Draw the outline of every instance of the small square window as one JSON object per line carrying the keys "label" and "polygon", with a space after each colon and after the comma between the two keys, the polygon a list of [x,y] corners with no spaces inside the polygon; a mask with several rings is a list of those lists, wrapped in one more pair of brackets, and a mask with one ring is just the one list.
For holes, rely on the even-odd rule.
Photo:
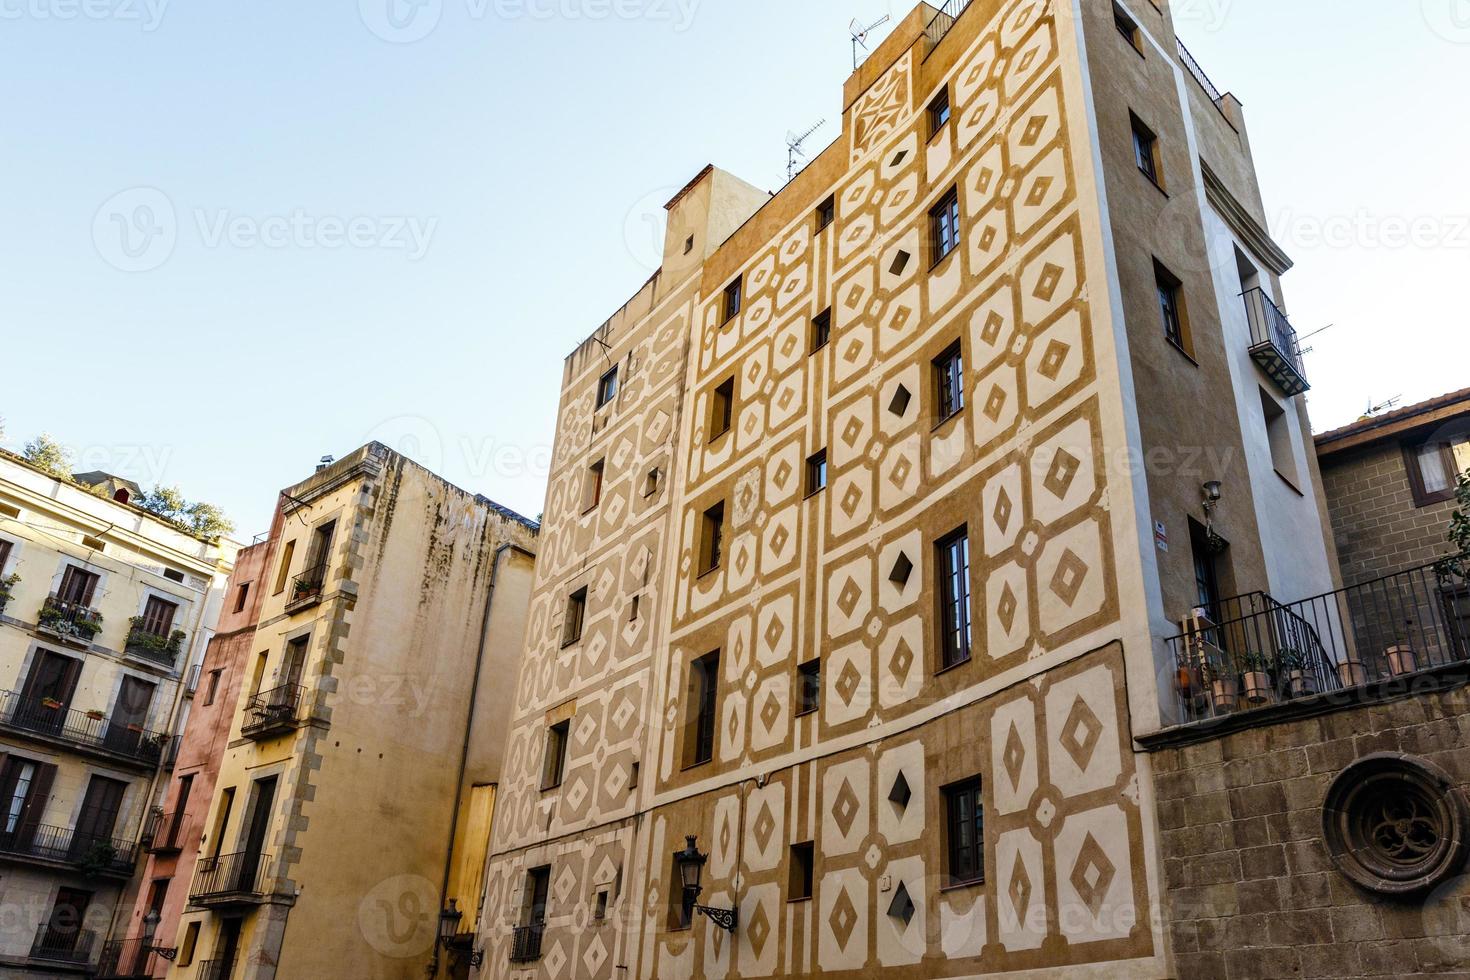
{"label": "small square window", "polygon": [[797,667],[797,715],[801,716],[815,712],[820,709],[821,693],[821,659],[815,659]]}
{"label": "small square window", "polygon": [[600,377],[597,390],[596,408],[600,408],[611,402],[617,394],[618,388],[618,368],[614,366]]}
{"label": "small square window", "polygon": [[1162,189],[1162,173],[1160,149],[1156,135],[1135,115],[1130,113],[1135,161],[1140,171],[1153,183]]}
{"label": "small square window", "polygon": [[607,890],[601,890],[596,894],[595,906],[593,917],[595,921],[603,921],[606,919],[609,900],[609,896]]}
{"label": "small square window", "polygon": [[234,608],[234,613],[243,613],[248,600],[251,584],[247,582],[238,586],[236,594],[236,600]]}
{"label": "small square window", "polygon": [[809,457],[806,462],[806,494],[810,496],[826,488],[827,484],[827,451],[823,449]]}
{"label": "small square window", "polygon": [[947,787],[942,790],[946,811],[947,860],[945,869],[949,887],[977,883],[984,881],[984,840],[982,786],[979,776]]}
{"label": "small square window", "polygon": [[820,232],[835,222],[836,208],[835,195],[829,197],[818,206],[816,213],[817,230]]}
{"label": "small square window", "polygon": [[700,573],[703,574],[719,568],[722,555],[722,541],[724,529],[724,502],[722,501],[705,510],[702,519],[700,553]]}
{"label": "small square window", "polygon": [[832,309],[828,308],[814,317],[812,321],[811,351],[815,352],[825,346],[830,340],[832,317]]}
{"label": "small square window", "polygon": [[1119,32],[1138,53],[1143,53],[1143,46],[1141,30],[1137,24],[1121,6],[1114,4],[1113,14],[1115,26]]}
{"label": "small square window", "polygon": [[689,236],[686,240],[684,247],[684,254],[689,254],[693,251],[695,243],[694,236]]}
{"label": "small square window", "polygon": [[660,474],[659,469],[655,467],[646,474],[643,493],[645,497],[654,495],[659,490]]}
{"label": "small square window", "polygon": [[548,726],[543,772],[542,790],[548,790],[560,786],[564,777],[570,729],[570,719]]}
{"label": "small square window", "polygon": [[947,125],[951,117],[951,103],[949,91],[946,86],[929,105],[928,112],[931,138]]}
{"label": "small square window", "polygon": [[640,617],[641,594],[636,594],[631,597],[629,619],[630,622],[636,622]]}
{"label": "small square window", "polygon": [[709,441],[713,441],[728,432],[732,425],[735,388],[735,380],[733,375],[714,388],[711,396],[709,434]]}
{"label": "small square window", "polygon": [[942,422],[954,416],[963,409],[965,402],[962,344],[958,341],[933,360],[936,389],[936,405],[937,421]]}
{"label": "small square window", "polygon": [[564,624],[562,646],[569,646],[579,641],[582,636],[588,592],[588,588],[584,586],[569,595]]}
{"label": "small square window", "polygon": [[959,244],[961,232],[961,219],[958,193],[957,188],[950,190],[930,212],[931,238],[934,251],[933,264],[937,264],[955,250]]}
{"label": "small square window", "polygon": [[1424,443],[1411,443],[1404,445],[1403,449],[1415,506],[1421,508],[1454,499],[1460,474],[1470,471],[1470,438],[1459,436],[1448,440],[1438,439]]}
{"label": "small square window", "polygon": [[787,901],[796,901],[810,899],[813,894],[814,866],[814,842],[810,841],[791,845],[790,851]]}
{"label": "small square window", "polygon": [[1189,348],[1188,324],[1181,281],[1161,264],[1155,261],[1156,286],[1157,296],[1165,337],[1172,344],[1188,354]]}
{"label": "small square window", "polygon": [[732,282],[724,291],[723,312],[723,322],[727,323],[735,318],[740,312],[742,308],[743,292],[743,276]]}

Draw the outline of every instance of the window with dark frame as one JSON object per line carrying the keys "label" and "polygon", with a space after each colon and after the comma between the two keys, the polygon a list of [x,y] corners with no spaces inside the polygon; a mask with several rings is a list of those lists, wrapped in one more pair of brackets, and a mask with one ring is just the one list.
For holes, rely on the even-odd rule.
{"label": "window with dark frame", "polygon": [[717,716],[718,680],[720,653],[716,650],[691,662],[688,686],[688,692],[690,711],[686,744],[686,768],[708,763],[712,759]]}
{"label": "window with dark frame", "polygon": [[[248,598],[250,589],[252,583],[247,582],[238,586],[236,596],[236,600],[234,608],[234,612],[238,614],[244,611]],[[0,566],[3,566],[3,562],[0,562]]]}
{"label": "window with dark frame", "polygon": [[955,250],[959,244],[961,232],[961,223],[958,191],[955,187],[949,191],[930,212],[931,238],[934,250],[933,264],[937,264]]}
{"label": "window with dark frame", "polygon": [[947,887],[953,887],[981,883],[985,878],[982,785],[981,777],[976,777],[946,787],[942,790],[946,809],[946,869]]}
{"label": "window with dark frame", "polygon": [[0,540],[0,577],[4,577],[6,566],[9,560],[13,547],[11,541]]}
{"label": "window with dark frame", "polygon": [[814,659],[797,667],[797,716],[809,714],[819,710],[821,699],[821,659]]}
{"label": "window with dark frame", "polygon": [[290,575],[290,570],[294,556],[294,551],[296,543],[294,539],[287,542],[282,552],[282,557],[278,569],[273,591],[273,595],[279,595],[284,592],[289,581]]}
{"label": "window with dark frame", "polygon": [[543,866],[528,870],[524,895],[524,903],[521,916],[521,926],[526,927],[544,926],[546,919],[546,907],[548,902],[551,871],[551,866]]}
{"label": "window with dark frame", "polygon": [[603,488],[605,469],[605,459],[600,459],[589,467],[587,479],[587,485],[585,493],[584,512],[594,509],[599,505]]}
{"label": "window with dark frame", "polygon": [[1161,161],[1157,137],[1149,127],[1135,114],[1130,113],[1130,118],[1135,159],[1138,169],[1154,184],[1162,189]]}
{"label": "window with dark frame", "polygon": [[935,380],[937,422],[942,422],[954,416],[964,408],[964,378],[962,343],[957,341],[933,360]]}
{"label": "window with dark frame", "polygon": [[700,546],[700,574],[716,570],[721,564],[723,537],[725,504],[721,501],[706,510],[702,516]]}
{"label": "window with dark frame", "polygon": [[798,901],[813,898],[814,862],[814,842],[809,841],[790,845],[787,897],[788,901]]}
{"label": "window with dark frame", "polygon": [[1406,443],[1403,450],[1415,506],[1422,508],[1454,499],[1459,475],[1470,470],[1470,436],[1461,435],[1450,439],[1438,439],[1428,442]]}
{"label": "window with dark frame", "polygon": [[827,450],[823,449],[809,457],[806,462],[806,495],[810,496],[826,488],[828,471],[827,456]]}
{"label": "window with dark frame", "polygon": [[616,396],[618,389],[618,367],[615,365],[606,372],[599,378],[596,399],[596,408],[601,408],[611,402]]}
{"label": "window with dark frame", "polygon": [[830,340],[832,317],[832,309],[828,308],[814,317],[812,321],[811,352],[815,352],[825,346]]}
{"label": "window with dark frame", "polygon": [[1143,53],[1143,45],[1141,31],[1139,27],[1121,6],[1115,4],[1113,9],[1114,23],[1118,31],[1138,53]]}
{"label": "window with dark frame", "polygon": [[218,668],[211,671],[209,675],[209,683],[204,701],[205,706],[212,705],[216,699],[222,677],[223,668]]}
{"label": "window with dark frame", "polygon": [[542,790],[553,789],[560,786],[564,777],[569,738],[570,718],[548,727],[543,768]]}
{"label": "window with dark frame", "polygon": [[942,668],[949,668],[968,661],[971,656],[971,593],[967,528],[962,527],[940,541],[936,546],[939,584]]}
{"label": "window with dark frame", "polygon": [[1185,312],[1181,281],[1171,273],[1161,264],[1155,261],[1156,286],[1157,296],[1165,337],[1171,343],[1182,351],[1188,352],[1187,318]]}
{"label": "window with dark frame", "polygon": [[712,391],[710,409],[709,440],[713,441],[726,433],[731,429],[733,418],[733,408],[735,393],[735,380],[733,376],[718,384]]}
{"label": "window with dark frame", "polygon": [[90,607],[100,580],[100,575],[69,564],[65,569],[56,597],[65,603],[86,607]]}
{"label": "window with dark frame", "polygon": [[579,641],[582,637],[588,593],[588,588],[584,586],[569,595],[563,628],[562,646],[567,647]]}
{"label": "window with dark frame", "polygon": [[732,320],[741,312],[743,296],[743,277],[737,277],[732,283],[727,286],[724,292],[723,311],[723,322],[727,323]]}
{"label": "window with dark frame", "polygon": [[928,107],[929,133],[931,139],[942,129],[947,125],[951,117],[951,100],[947,85],[934,99]]}
{"label": "window with dark frame", "polygon": [[139,625],[141,631],[153,636],[167,638],[171,631],[178,608],[178,604],[150,594],[146,601]]}
{"label": "window with dark frame", "polygon": [[816,213],[817,232],[819,232],[835,223],[836,207],[835,195],[829,197],[818,206]]}

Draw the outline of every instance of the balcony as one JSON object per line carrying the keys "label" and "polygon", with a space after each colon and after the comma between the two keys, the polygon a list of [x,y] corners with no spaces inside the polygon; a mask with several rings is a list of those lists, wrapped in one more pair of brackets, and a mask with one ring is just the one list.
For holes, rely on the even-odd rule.
{"label": "balcony", "polygon": [[137,938],[126,940],[116,940],[105,942],[94,975],[99,980],[146,980],[153,976],[156,963],[156,953],[151,939]]}
{"label": "balcony", "polygon": [[267,854],[242,852],[232,854],[201,858],[189,894],[189,900],[192,905],[205,908],[226,908],[260,904],[269,893],[267,872],[273,859]]}
{"label": "balcony", "polygon": [[44,922],[38,929],[30,951],[30,959],[56,963],[83,965],[89,963],[96,937],[93,931],[61,927]]}
{"label": "balcony", "polygon": [[225,959],[212,959],[200,961],[196,977],[200,980],[230,980],[233,972],[233,961]]}
{"label": "balcony", "polygon": [[159,856],[170,856],[179,854],[183,850],[184,824],[184,812],[164,812],[161,807],[154,807],[151,813],[143,834],[142,843],[147,853]]}
{"label": "balcony", "polygon": [[1254,360],[1272,379],[1288,398],[1311,390],[1305,375],[1297,334],[1286,316],[1262,290],[1254,289],[1243,294],[1249,324],[1251,341],[1250,352]]}
{"label": "balcony", "polygon": [[158,768],[175,740],[169,735],[110,720],[100,711],[85,712],[67,709],[57,700],[46,698],[28,698],[16,692],[0,692],[0,729],[36,741],[147,769]]}
{"label": "balcony", "polygon": [[[1465,671],[1470,662],[1470,557],[1418,567],[1293,604],[1281,604],[1262,592],[1231,601],[1216,617],[1197,614],[1184,633],[1167,641],[1175,670],[1174,695],[1181,726],[1158,734],[1181,734],[1178,729],[1232,730],[1288,717],[1321,713],[1408,689],[1408,679],[1427,690],[1436,676]],[[1143,743],[1171,740],[1150,736]]]}
{"label": "balcony", "polygon": [[925,27],[925,35],[928,41],[928,48],[932,51],[944,38],[953,27],[959,17],[970,5],[971,0],[947,0]]}
{"label": "balcony", "polygon": [[545,923],[533,923],[533,924],[517,927],[513,931],[510,963],[521,964],[535,962],[541,958],[542,941],[545,929]]}
{"label": "balcony", "polygon": [[174,667],[186,636],[183,630],[174,630],[166,636],[154,632],[145,625],[143,617],[133,617],[130,623],[130,629],[125,645],[125,653],[168,668]]}
{"label": "balcony", "polygon": [[322,600],[327,568],[324,563],[299,573],[291,582],[285,608],[289,615],[319,604]]}
{"label": "balcony", "polygon": [[71,829],[40,825],[33,827],[22,826],[13,831],[0,834],[0,854],[10,859],[52,867],[62,866],[80,870],[85,874],[130,877],[134,869],[135,846],[129,841],[85,834],[78,835]]}
{"label": "balcony", "polygon": [[63,643],[83,648],[90,647],[96,635],[102,629],[102,615],[99,611],[80,604],[66,601],[53,594],[43,604],[37,616],[37,629]]}
{"label": "balcony", "polygon": [[299,685],[285,685],[254,695],[247,703],[242,721],[241,736],[259,741],[279,736],[293,730],[297,725],[305,690]]}

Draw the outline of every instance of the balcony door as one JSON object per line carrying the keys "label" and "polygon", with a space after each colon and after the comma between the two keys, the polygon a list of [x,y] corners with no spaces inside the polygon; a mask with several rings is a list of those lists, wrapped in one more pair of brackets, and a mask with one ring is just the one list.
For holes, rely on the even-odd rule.
{"label": "balcony door", "polygon": [[258,871],[262,862],[264,844],[266,839],[272,814],[277,778],[273,776],[255,781],[252,791],[252,796],[239,865],[239,879],[236,884],[240,891],[254,891]]}
{"label": "balcony door", "polygon": [[132,755],[137,754],[144,736],[144,728],[156,688],[156,684],[131,676],[125,676],[121,685],[108,722],[105,743],[110,749]]}
{"label": "balcony door", "polygon": [[43,950],[50,953],[68,953],[77,952],[78,942],[94,893],[72,888],[60,887],[39,943]]}
{"label": "balcony door", "polygon": [[88,785],[72,840],[72,856],[78,858],[85,857],[97,843],[111,843],[117,819],[127,784],[119,780],[93,775]]}
{"label": "balcony door", "polygon": [[39,649],[36,654],[22,691],[22,702],[14,707],[13,722],[31,730],[52,734],[59,734],[64,727],[81,669],[81,661],[49,650]]}
{"label": "balcony door", "polygon": [[36,836],[57,767],[10,755],[0,772],[0,849],[24,852],[29,850]]}
{"label": "balcony door", "polygon": [[215,967],[211,980],[231,980],[234,964],[238,955],[241,926],[241,918],[226,918],[221,921],[213,955]]}
{"label": "balcony door", "polygon": [[86,571],[73,565],[68,565],[65,569],[56,597],[64,603],[82,607],[91,608],[100,578],[97,574]]}

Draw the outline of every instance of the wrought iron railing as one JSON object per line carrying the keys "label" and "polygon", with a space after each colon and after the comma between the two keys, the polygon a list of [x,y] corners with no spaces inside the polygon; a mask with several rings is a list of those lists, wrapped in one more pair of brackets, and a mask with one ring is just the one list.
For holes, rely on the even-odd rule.
{"label": "wrought iron railing", "polygon": [[84,964],[89,962],[96,938],[95,933],[89,930],[61,927],[48,922],[39,925],[30,953],[30,958],[74,964]]}
{"label": "wrought iron railing", "polygon": [[198,980],[229,980],[233,971],[233,960],[218,958],[200,961],[199,968],[196,974]]}
{"label": "wrought iron railing", "polygon": [[960,16],[970,4],[971,0],[947,0],[925,27],[925,35],[929,43],[929,51],[938,45],[952,28]]}
{"label": "wrought iron railing", "polygon": [[102,614],[97,610],[79,603],[64,600],[53,593],[46,599],[38,613],[37,623],[39,627],[62,638],[86,644],[90,644],[102,627]]}
{"label": "wrought iron railing", "polygon": [[288,609],[302,607],[320,601],[326,578],[327,567],[324,562],[302,572],[293,578],[286,603]]}
{"label": "wrought iron railing", "polygon": [[270,855],[252,852],[240,852],[231,854],[200,858],[189,895],[191,902],[207,904],[213,901],[242,897],[253,898],[264,896],[268,889],[268,871],[272,860]]}
{"label": "wrought iron railing", "polygon": [[140,937],[126,940],[110,940],[103,944],[95,974],[96,980],[140,980],[153,977],[156,956],[152,939]]}
{"label": "wrought iron railing", "polygon": [[140,617],[135,617],[131,624],[125,645],[125,652],[171,667],[175,664],[186,637],[185,631],[173,630],[165,634],[156,633],[142,622]]}
{"label": "wrought iron railing", "polygon": [[301,685],[288,684],[260,693],[250,698],[245,709],[241,730],[245,737],[256,737],[276,733],[291,727],[298,719],[300,707],[304,699],[305,690]]}
{"label": "wrought iron railing", "polygon": [[134,866],[135,845],[130,841],[92,834],[78,834],[72,829],[43,825],[28,827],[22,825],[10,832],[0,832],[0,853],[69,864],[99,872],[130,874]]}
{"label": "wrought iron railing", "polygon": [[1180,39],[1176,38],[1179,55],[1182,63],[1189,73],[1204,91],[1212,103],[1218,107],[1223,95]]}
{"label": "wrought iron railing", "polygon": [[176,853],[183,848],[184,811],[165,812],[162,807],[155,807],[151,812],[143,836],[144,848],[151,853],[158,854]]}
{"label": "wrought iron railing", "polygon": [[1258,288],[1245,292],[1242,296],[1245,305],[1250,332],[1252,355],[1288,395],[1299,394],[1309,389],[1297,333],[1287,317],[1264,291]]}
{"label": "wrought iron railing", "polygon": [[529,963],[540,959],[541,955],[542,941],[545,929],[545,923],[535,923],[518,927],[513,929],[510,963]]}
{"label": "wrought iron railing", "polygon": [[1283,605],[1260,593],[1240,608],[1252,609],[1243,616],[1218,622],[1200,615],[1188,631],[1167,641],[1176,672],[1174,681],[1180,720],[1186,723],[1210,720],[1296,700],[1332,693],[1470,660],[1470,584],[1464,572],[1467,558],[1424,565],[1306,600]]}
{"label": "wrought iron railing", "polygon": [[145,765],[158,765],[163,758],[173,740],[167,734],[108,719],[102,712],[70,710],[54,699],[26,697],[16,692],[0,692],[0,727],[61,740],[78,747],[107,752]]}

